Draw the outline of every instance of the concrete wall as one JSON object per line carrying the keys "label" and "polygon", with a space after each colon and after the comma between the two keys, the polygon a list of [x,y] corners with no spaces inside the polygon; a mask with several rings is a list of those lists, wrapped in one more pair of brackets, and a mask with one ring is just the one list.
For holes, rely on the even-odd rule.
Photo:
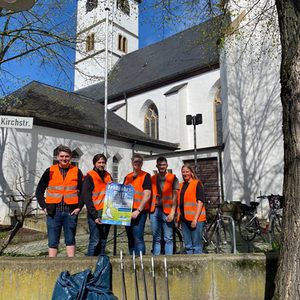
{"label": "concrete wall", "polygon": [[[276,257],[267,258],[264,254],[246,255],[195,255],[191,256],[183,255],[172,256],[167,258],[170,298],[174,300],[195,299],[241,300],[245,299],[250,300],[271,299],[276,268]],[[67,270],[72,274],[89,268],[93,269],[96,263],[96,258],[76,258],[72,259],[60,258],[53,259],[45,258],[0,258],[0,265],[0,286],[1,290],[0,299],[19,299],[30,300],[51,299],[52,292],[57,278],[61,272]],[[165,275],[163,265],[163,257],[156,257],[155,260],[157,293],[158,299],[166,299]],[[127,299],[134,299],[134,281],[131,257],[125,257],[124,261],[127,295]],[[112,258],[112,282],[114,294],[121,300],[121,276],[119,259]],[[153,299],[153,283],[150,272],[151,257],[147,256],[144,260],[148,295],[149,299]],[[144,297],[144,293],[139,260],[137,260],[138,280],[140,299]]]}

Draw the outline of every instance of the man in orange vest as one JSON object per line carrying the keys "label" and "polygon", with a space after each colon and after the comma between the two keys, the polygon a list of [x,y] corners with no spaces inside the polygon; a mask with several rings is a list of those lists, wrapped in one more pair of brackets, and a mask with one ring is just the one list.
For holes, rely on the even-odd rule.
{"label": "man in orange vest", "polygon": [[71,164],[71,149],[65,146],[59,146],[57,150],[57,156],[58,164],[53,165],[44,172],[37,186],[36,195],[38,203],[45,213],[47,218],[48,243],[49,249],[48,248],[49,257],[53,257],[57,256],[58,249],[61,231],[64,227],[64,237],[66,246],[66,250],[68,257],[74,257],[75,253],[75,239],[78,215],[84,204],[85,203],[79,201],[83,178],[82,173],[79,169]]}
{"label": "man in orange vest", "polygon": [[150,174],[146,172],[141,169],[143,164],[143,157],[138,154],[134,154],[131,159],[133,170],[133,172],[129,173],[124,179],[124,184],[128,185],[131,184],[134,188],[134,194],[133,211],[131,217],[131,225],[125,227],[127,232],[129,252],[132,255],[134,250],[139,256],[140,250],[144,255],[146,251],[144,239],[144,230],[148,212],[150,207],[151,187],[151,178]]}
{"label": "man in orange vest", "polygon": [[108,234],[109,234],[110,226],[109,224],[102,224],[101,221],[104,204],[104,201],[107,183],[109,183],[113,181],[110,173],[105,170],[107,161],[106,155],[102,154],[98,154],[94,156],[93,161],[94,168],[87,173],[84,180],[82,192],[81,197],[84,201],[86,205],[88,212],[88,218],[89,232],[90,234],[89,239],[89,243],[87,255],[92,256],[105,255],[105,250]]}
{"label": "man in orange vest", "polygon": [[177,205],[177,197],[179,186],[178,178],[173,174],[167,173],[168,164],[166,157],[159,157],[156,162],[156,166],[158,170],[158,173],[151,177],[152,185],[152,198],[150,212],[150,219],[153,238],[152,251],[153,255],[161,255],[161,242],[162,232],[165,244],[164,251],[166,255],[173,255],[173,229],[174,217]]}

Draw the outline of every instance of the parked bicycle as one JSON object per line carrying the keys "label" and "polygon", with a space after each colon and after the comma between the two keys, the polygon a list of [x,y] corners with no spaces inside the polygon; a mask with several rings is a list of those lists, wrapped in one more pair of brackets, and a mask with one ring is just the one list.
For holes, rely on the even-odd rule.
{"label": "parked bicycle", "polygon": [[220,204],[208,204],[207,207],[216,208],[216,213],[211,222],[206,224],[203,234],[203,239],[204,243],[203,244],[205,252],[213,251],[216,253],[222,253],[220,252],[229,253],[236,253],[235,234],[235,226],[234,221],[232,217],[227,215],[224,215],[221,208],[223,206],[219,203]]}
{"label": "parked bicycle", "polygon": [[270,208],[265,226],[262,226],[257,213],[257,208],[260,202],[250,202],[250,206],[245,204],[241,204],[241,217],[239,221],[239,232],[242,239],[249,242],[253,240],[257,235],[261,236],[263,240],[269,243],[274,244],[272,243],[278,244],[280,240],[282,223],[282,214],[281,210],[283,206],[283,197],[279,195],[272,195],[265,195],[257,197],[259,199],[268,199],[269,206]]}

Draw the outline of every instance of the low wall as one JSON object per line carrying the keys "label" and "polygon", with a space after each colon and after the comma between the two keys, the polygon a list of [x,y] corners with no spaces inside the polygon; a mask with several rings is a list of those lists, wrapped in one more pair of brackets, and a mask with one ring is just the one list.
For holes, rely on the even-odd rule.
{"label": "low wall", "polygon": [[[275,255],[269,256],[262,254],[210,255],[176,255],[167,257],[170,299],[174,300],[197,299],[222,299],[226,300],[243,299],[252,300],[271,299],[273,291],[277,260]],[[14,258],[2,257],[0,261],[0,290],[1,288],[0,299],[20,299],[25,300],[33,299],[42,300],[51,299],[52,292],[57,278],[61,272],[67,270],[72,274],[89,268],[94,269],[97,258],[34,258]],[[157,299],[166,299],[166,289],[163,256],[155,258]],[[128,300],[134,299],[134,277],[131,257],[125,255],[124,262],[127,296]],[[120,262],[118,258],[111,258],[112,270],[112,288],[115,295],[121,300],[121,282]],[[149,299],[153,299],[153,283],[150,271],[151,267],[151,256],[144,256],[144,263],[148,294]],[[140,299],[144,299],[144,291],[139,258],[137,258],[138,283],[140,295]]]}

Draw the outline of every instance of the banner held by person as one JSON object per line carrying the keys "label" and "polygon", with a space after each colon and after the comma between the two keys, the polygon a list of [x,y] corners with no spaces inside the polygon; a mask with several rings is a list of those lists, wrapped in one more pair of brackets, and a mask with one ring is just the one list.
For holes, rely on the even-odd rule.
{"label": "banner held by person", "polygon": [[106,195],[104,201],[104,205],[102,219],[102,223],[116,225],[121,225],[130,226],[131,220],[131,216],[132,208],[133,204],[134,190],[133,186],[115,183],[108,183],[106,189]]}

